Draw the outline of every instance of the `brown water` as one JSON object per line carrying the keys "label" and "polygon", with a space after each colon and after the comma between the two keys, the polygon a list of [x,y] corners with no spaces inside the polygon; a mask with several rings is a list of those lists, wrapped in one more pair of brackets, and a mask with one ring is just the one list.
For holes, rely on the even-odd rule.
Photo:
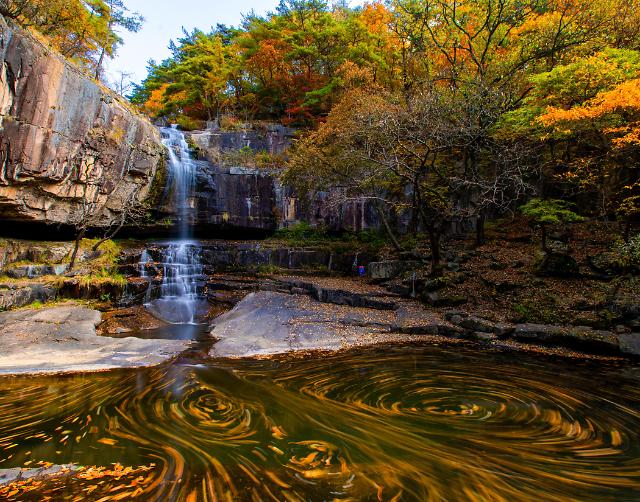
{"label": "brown water", "polygon": [[[161,368],[84,376],[0,379],[0,469],[45,462],[99,467],[13,493],[14,499],[89,499],[120,500],[136,495],[142,500],[579,500],[640,500],[640,368],[630,364],[618,366],[536,358],[516,354],[483,352],[457,347],[398,347],[347,353],[323,359],[267,361],[213,361],[199,358],[197,353]],[[143,468],[127,474],[111,463]]]}

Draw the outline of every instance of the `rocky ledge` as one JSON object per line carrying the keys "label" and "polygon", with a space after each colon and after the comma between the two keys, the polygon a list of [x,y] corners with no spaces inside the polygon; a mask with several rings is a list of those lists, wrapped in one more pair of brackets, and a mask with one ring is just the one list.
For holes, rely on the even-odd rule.
{"label": "rocky ledge", "polygon": [[404,343],[422,340],[424,336],[392,333],[391,326],[395,317],[390,312],[323,303],[302,295],[291,295],[267,291],[248,294],[233,310],[215,319],[211,335],[217,341],[209,353],[213,357],[256,357],[304,351],[333,351],[383,343]]}
{"label": "rocky ledge", "polygon": [[427,340],[434,341],[471,340],[497,347],[532,350],[551,353],[592,354],[600,356],[640,356],[640,333],[619,333],[594,329],[587,327],[532,324],[517,324],[494,322],[467,312],[454,310],[442,313],[426,308],[419,303],[389,293],[382,288],[347,279],[282,276],[260,281],[253,287],[258,291],[248,295],[229,312],[214,320],[211,336],[218,340],[210,352],[213,357],[253,357],[312,350],[333,351],[367,345]]}
{"label": "rocky ledge", "polygon": [[172,340],[142,339],[132,337],[124,338],[101,337],[96,335],[96,327],[101,321],[101,312],[72,304],[49,308],[20,310],[0,313],[0,375],[85,372],[101,371],[119,368],[128,368],[152,366],[157,365],[179,354],[187,348],[189,342]]}

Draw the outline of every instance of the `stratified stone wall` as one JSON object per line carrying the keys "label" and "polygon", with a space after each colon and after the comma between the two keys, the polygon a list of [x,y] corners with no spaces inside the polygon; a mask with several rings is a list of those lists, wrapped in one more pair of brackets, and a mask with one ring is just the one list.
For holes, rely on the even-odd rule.
{"label": "stratified stone wall", "polygon": [[[127,207],[146,198],[164,152],[158,130],[109,91],[87,77],[57,53],[46,47],[27,32],[0,18],[0,219],[4,221],[27,221],[54,224],[74,223],[81,217],[91,217],[91,226],[106,226]],[[82,203],[83,199],[90,202],[90,207]]]}

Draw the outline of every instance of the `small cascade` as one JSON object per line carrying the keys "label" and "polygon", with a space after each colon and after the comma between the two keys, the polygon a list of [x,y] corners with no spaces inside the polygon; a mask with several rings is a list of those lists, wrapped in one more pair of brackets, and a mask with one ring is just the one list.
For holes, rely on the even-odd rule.
{"label": "small cascade", "polygon": [[147,302],[146,307],[156,316],[168,322],[179,324],[196,324],[200,316],[206,313],[206,303],[203,299],[201,293],[204,282],[203,267],[201,263],[200,246],[192,242],[186,241],[169,242],[162,250],[162,262],[155,265],[162,270],[162,279],[159,298]]}
{"label": "small cascade", "polygon": [[[198,242],[191,240],[194,215],[194,196],[196,181],[196,164],[190,156],[188,145],[185,136],[175,127],[161,129],[164,144],[167,148],[169,155],[169,182],[167,195],[171,197],[177,216],[177,240],[159,245],[160,261],[153,264],[162,272],[162,278],[158,298],[151,300],[153,287],[150,283],[144,306],[156,316],[168,322],[176,324],[196,324],[201,316],[205,314],[207,305],[201,293],[204,283],[203,267],[201,261],[201,248]],[[140,276],[148,279],[148,269],[153,260],[150,253],[145,249],[140,260]]]}

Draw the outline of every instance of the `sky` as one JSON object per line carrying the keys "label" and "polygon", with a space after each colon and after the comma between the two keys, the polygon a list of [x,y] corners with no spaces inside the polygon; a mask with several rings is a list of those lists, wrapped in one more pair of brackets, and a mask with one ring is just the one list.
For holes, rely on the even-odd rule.
{"label": "sky", "polygon": [[[130,80],[137,83],[145,78],[147,61],[154,58],[158,63],[170,55],[168,48],[169,40],[181,38],[183,26],[188,31],[198,28],[207,31],[219,23],[238,27],[242,19],[242,15],[252,11],[261,16],[275,9],[280,0],[125,0],[125,5],[132,11],[140,13],[145,19],[142,29],[137,33],[120,32],[125,44],[119,48],[115,58],[107,64],[107,69],[111,80],[119,79],[120,71],[131,75]],[[356,0],[350,3],[354,5],[362,3]]]}
{"label": "sky", "polygon": [[207,31],[218,23],[236,26],[241,22],[243,14],[247,14],[253,10],[259,15],[275,10],[279,0],[126,0],[125,5],[132,11],[140,13],[145,19],[142,29],[137,33],[120,32],[125,44],[119,48],[115,58],[108,65],[108,71],[112,79],[116,78],[120,71],[132,74],[131,80],[139,83],[146,75],[145,67],[149,59],[160,61],[169,56],[168,45],[170,40],[182,37],[182,26],[191,32],[194,27]]}

